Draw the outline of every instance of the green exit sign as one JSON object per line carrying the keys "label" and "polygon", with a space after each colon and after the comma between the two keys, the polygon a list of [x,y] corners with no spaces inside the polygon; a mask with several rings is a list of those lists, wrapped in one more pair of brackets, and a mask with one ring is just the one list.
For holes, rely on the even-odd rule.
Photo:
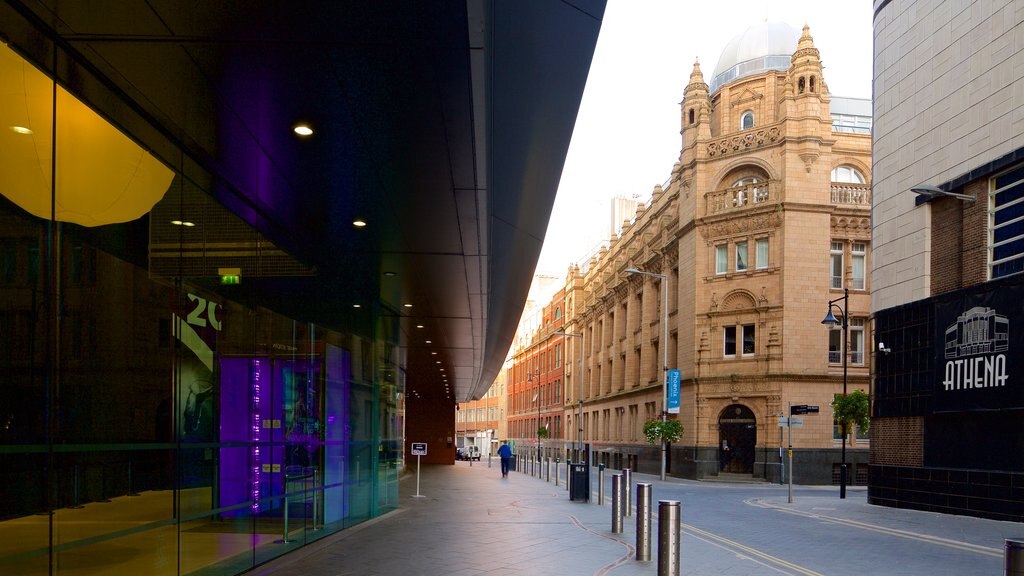
{"label": "green exit sign", "polygon": [[221,278],[221,285],[236,285],[240,284],[240,276],[236,275],[222,275]]}

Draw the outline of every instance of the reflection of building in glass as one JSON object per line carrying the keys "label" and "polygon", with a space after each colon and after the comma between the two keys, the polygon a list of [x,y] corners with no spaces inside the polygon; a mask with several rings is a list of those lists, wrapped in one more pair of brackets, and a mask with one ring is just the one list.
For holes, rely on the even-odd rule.
{"label": "reflection of building in glass", "polygon": [[1004,316],[996,313],[993,309],[981,307],[974,307],[964,313],[957,318],[957,322],[946,329],[945,358],[954,358],[978,354],[1006,351],[1008,347],[1009,329],[1009,320]]}

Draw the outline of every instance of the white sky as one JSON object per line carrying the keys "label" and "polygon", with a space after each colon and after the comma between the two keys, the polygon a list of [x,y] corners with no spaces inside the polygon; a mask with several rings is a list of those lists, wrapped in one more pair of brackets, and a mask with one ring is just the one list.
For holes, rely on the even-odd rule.
{"label": "white sky", "polygon": [[783,21],[800,30],[806,22],[825,66],[824,77],[832,96],[871,97],[872,28],[872,0],[723,0],[704,2],[685,0],[609,0],[536,273],[564,277],[570,263],[585,261],[610,234],[610,198],[638,194],[641,201],[648,201],[654,186],[667,180],[681,148],[679,103],[697,57],[706,82],[710,83],[720,54],[728,42],[749,27],[767,21]]}

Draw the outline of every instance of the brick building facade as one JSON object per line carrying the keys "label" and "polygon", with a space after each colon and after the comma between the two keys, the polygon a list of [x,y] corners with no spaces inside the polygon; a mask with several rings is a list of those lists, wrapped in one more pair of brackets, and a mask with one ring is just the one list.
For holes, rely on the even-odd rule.
{"label": "brick building facade", "polygon": [[[682,378],[680,419],[685,427],[683,438],[668,450],[668,473],[693,478],[735,473],[779,482],[783,477],[781,448],[787,442],[777,422],[791,404],[818,405],[822,412],[805,416],[803,427],[793,431],[795,482],[829,483],[840,461],[841,441],[831,418],[830,401],[843,392],[842,335],[820,324],[830,301],[849,291],[848,390],[868,390],[872,356],[867,354],[870,244],[870,103],[830,96],[819,56],[807,27],[800,33],[786,24],[766,23],[747,30],[727,46],[708,87],[699,64],[695,64],[681,104],[682,150],[666,184],[655,187],[650,199],[590,262],[570,269],[565,288],[566,331],[582,336],[582,372],[574,347],[565,368],[564,416],[567,429],[581,428],[595,460],[613,467],[632,465],[645,473],[659,470],[661,450],[643,441],[643,421],[661,416],[666,369],[680,369]],[[866,481],[867,437],[849,443],[846,460],[857,465],[852,480]]]}

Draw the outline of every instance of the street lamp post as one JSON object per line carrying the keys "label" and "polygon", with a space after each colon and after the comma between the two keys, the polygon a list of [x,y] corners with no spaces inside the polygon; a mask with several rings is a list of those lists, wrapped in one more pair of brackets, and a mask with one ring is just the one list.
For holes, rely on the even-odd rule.
{"label": "street lamp post", "polygon": [[[582,424],[583,402],[583,347],[584,337],[583,333],[570,333],[563,331],[559,331],[554,333],[559,335],[580,338],[580,345],[578,355],[578,362],[579,366],[577,378],[579,381],[578,410],[577,427],[578,431],[577,436],[577,440],[580,452],[583,447],[583,429]],[[576,443],[574,445],[574,452],[577,448]]]}
{"label": "street lamp post", "polygon": [[[629,268],[624,271],[631,274],[637,274],[655,277],[660,279],[662,283],[663,304],[662,309],[663,314],[662,323],[664,336],[661,346],[663,353],[663,361],[662,404],[661,419],[663,423],[667,420],[667,408],[668,370],[667,357],[668,345],[668,275],[642,271],[635,268]],[[666,442],[662,438],[661,445],[661,465],[660,478],[663,482],[666,477],[667,447]]]}
{"label": "street lamp post", "polygon": [[534,399],[537,405],[537,417],[535,429],[535,432],[537,440],[537,461],[540,462],[542,457],[541,441],[540,437],[541,417],[541,372],[535,373],[528,373],[528,381],[532,381],[535,375],[536,376],[537,381]]}
{"label": "street lamp post", "polygon": [[[821,323],[830,326],[841,326],[843,331],[842,336],[842,358],[843,380],[843,397],[847,395],[848,321],[848,288],[846,288],[842,297],[829,301],[827,314]],[[846,496],[847,474],[846,451],[847,432],[845,420],[842,424],[842,433],[840,479],[840,498],[844,500]],[[837,303],[843,301],[843,306],[841,310],[842,319],[841,324],[832,311],[834,307],[839,310]]]}

